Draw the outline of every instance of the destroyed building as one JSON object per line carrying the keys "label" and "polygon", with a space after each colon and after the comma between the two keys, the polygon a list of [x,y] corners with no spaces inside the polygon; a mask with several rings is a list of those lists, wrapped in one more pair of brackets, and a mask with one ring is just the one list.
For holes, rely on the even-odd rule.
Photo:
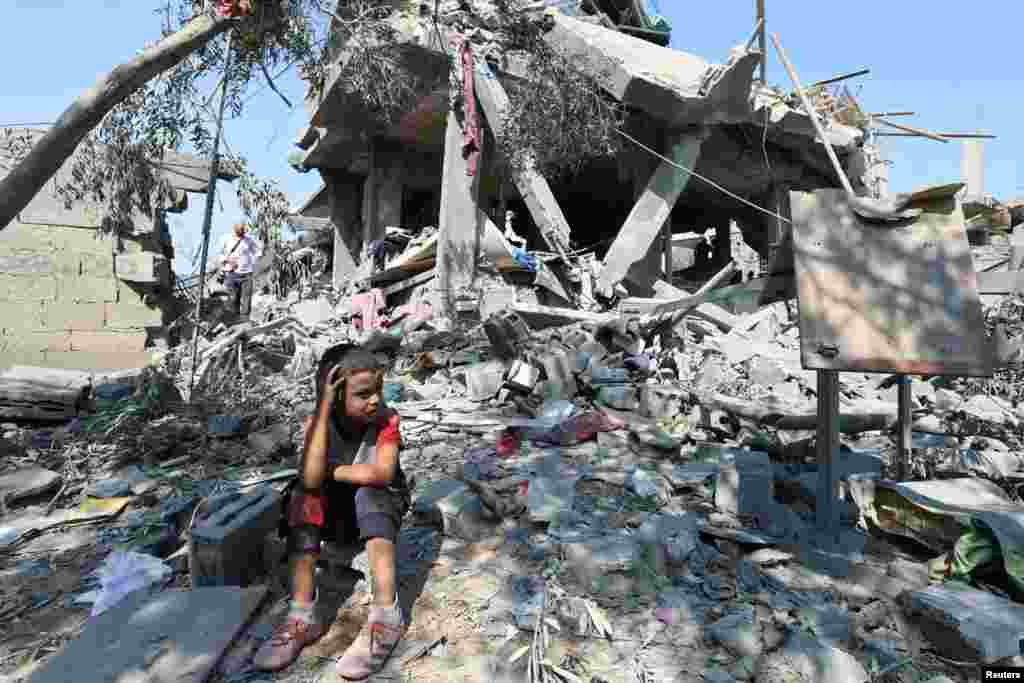
{"label": "destroyed building", "polygon": [[[598,82],[606,95],[626,108],[623,152],[611,160],[591,163],[569,182],[550,180],[530,169],[507,177],[497,172],[496,148],[510,104],[504,86],[527,77],[518,54],[497,54],[487,28],[493,8],[482,3],[441,3],[437,18],[431,3],[421,3],[419,14],[395,14],[400,37],[394,55],[419,72],[446,72],[453,37],[466,34],[472,69],[454,68],[464,88],[467,75],[478,104],[482,151],[479,171],[467,169],[464,111],[450,110],[448,86],[424,94],[418,106],[399,125],[380,131],[354,103],[341,70],[346,46],[336,45],[323,91],[308,101],[310,124],[300,135],[291,163],[302,171],[319,170],[327,195],[303,215],[334,231],[333,268],[335,282],[366,281],[390,300],[414,290],[451,311],[459,299],[479,302],[482,313],[509,305],[544,305],[593,310],[595,294],[625,293],[637,297],[675,298],[684,294],[674,284],[702,282],[733,260],[732,224],[738,226],[747,245],[761,257],[757,269],[744,264],[735,275],[744,281],[752,271],[788,272],[785,242],[788,192],[839,186],[824,147],[798,103],[754,78],[762,59],[753,42],[735,48],[723,66],[667,47],[666,26],[650,29],[651,20],[619,13],[613,2],[604,2],[600,14],[574,10],[538,12],[537,20],[547,22],[544,42]],[[856,189],[872,194],[881,183],[877,151],[850,118],[831,114],[823,97],[827,133]],[[474,235],[480,233],[482,258],[497,256],[506,282],[487,280],[474,265]],[[505,235],[520,235],[540,267],[513,259]],[[718,233],[709,254],[677,237],[710,229]],[[396,254],[374,265],[366,248],[382,243]],[[510,209],[514,215],[510,233],[504,219]],[[531,282],[537,289],[509,284]]]}
{"label": "destroyed building", "polygon": [[[206,192],[210,165],[185,154],[168,152],[160,162],[155,162],[178,196],[175,202],[149,217],[138,215],[131,229],[111,237],[100,233],[100,208],[86,200],[67,203],[54,189],[69,178],[70,160],[0,235],[0,369],[16,365],[98,371],[145,367],[152,359],[152,351],[166,346],[165,327],[174,311],[170,262],[175,256],[165,214],[183,211],[187,206],[187,192]],[[34,138],[42,132],[18,129],[0,137],[6,156],[23,132]],[[222,170],[219,178],[233,181],[237,175]]]}

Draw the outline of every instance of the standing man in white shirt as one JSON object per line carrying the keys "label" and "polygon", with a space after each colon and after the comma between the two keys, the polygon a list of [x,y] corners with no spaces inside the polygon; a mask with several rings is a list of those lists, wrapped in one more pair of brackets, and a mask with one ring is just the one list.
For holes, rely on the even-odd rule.
{"label": "standing man in white shirt", "polygon": [[247,226],[241,222],[233,225],[233,234],[226,236],[223,242],[221,267],[225,275],[224,283],[231,296],[231,309],[238,322],[249,319],[253,290],[253,272],[256,260],[260,254],[257,242],[247,234]]}

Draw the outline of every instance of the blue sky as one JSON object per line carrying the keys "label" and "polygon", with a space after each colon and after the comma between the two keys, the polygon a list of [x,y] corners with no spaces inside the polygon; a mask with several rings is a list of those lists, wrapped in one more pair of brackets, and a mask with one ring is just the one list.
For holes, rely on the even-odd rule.
{"label": "blue sky", "polygon": [[[986,143],[985,190],[1003,200],[1024,195],[1024,176],[1017,167],[1024,150],[1024,131],[1018,122],[1024,107],[1024,82],[1016,53],[1024,5],[1006,0],[978,1],[957,10],[932,3],[867,0],[839,7],[794,0],[767,0],[767,27],[778,34],[804,84],[868,67],[871,75],[847,82],[868,111],[915,111],[917,115],[899,121],[939,132],[973,132],[980,129],[999,137]],[[0,62],[6,66],[0,79],[0,125],[53,121],[85,88],[159,34],[158,0],[0,0]],[[285,161],[307,119],[301,104],[305,86],[291,73],[278,80],[278,86],[297,107],[291,110],[270,90],[257,83],[243,118],[226,123],[226,140],[233,150],[247,157],[256,174],[278,180],[295,206],[321,185],[318,173],[298,174]],[[661,10],[673,24],[672,46],[721,63],[732,46],[746,41],[755,25],[755,0],[720,0],[715,3],[657,0]],[[883,138],[884,150],[891,161],[890,186],[894,191],[907,190],[926,183],[958,181],[961,145],[913,138]],[[199,242],[205,197],[193,194],[189,211],[170,219],[179,257],[191,254]],[[214,213],[213,238],[218,240],[241,214],[231,185],[222,183]],[[789,88],[789,79],[771,48],[768,59],[768,82]],[[174,264],[179,273],[190,269],[187,263]]]}

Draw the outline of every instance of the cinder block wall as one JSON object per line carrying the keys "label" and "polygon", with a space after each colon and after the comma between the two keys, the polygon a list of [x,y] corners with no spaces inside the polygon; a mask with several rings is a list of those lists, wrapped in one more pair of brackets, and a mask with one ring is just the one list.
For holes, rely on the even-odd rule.
{"label": "cinder block wall", "polygon": [[[162,309],[144,305],[142,293],[117,279],[114,268],[113,240],[99,237],[96,230],[89,228],[14,222],[0,231],[0,370],[15,364],[99,371],[141,367],[151,359],[152,353],[145,350],[148,328],[161,328],[164,324]],[[155,240],[122,240],[123,254],[157,250]]]}

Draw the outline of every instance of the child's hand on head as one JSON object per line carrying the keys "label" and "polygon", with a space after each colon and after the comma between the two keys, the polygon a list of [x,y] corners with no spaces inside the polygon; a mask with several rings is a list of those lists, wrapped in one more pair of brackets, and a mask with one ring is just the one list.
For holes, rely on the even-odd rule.
{"label": "child's hand on head", "polygon": [[345,381],[344,372],[340,364],[334,367],[329,373],[324,386],[321,400],[329,405],[334,405],[343,386]]}

